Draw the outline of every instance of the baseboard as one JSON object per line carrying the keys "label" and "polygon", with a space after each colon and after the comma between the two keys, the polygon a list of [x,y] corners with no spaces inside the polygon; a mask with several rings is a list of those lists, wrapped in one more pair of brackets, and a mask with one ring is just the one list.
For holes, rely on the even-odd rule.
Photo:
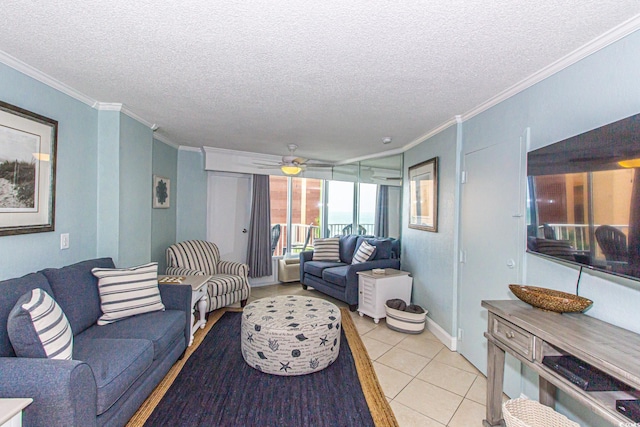
{"label": "baseboard", "polygon": [[427,317],[427,329],[451,351],[457,351],[457,339],[449,334],[439,325],[434,321],[431,318]]}

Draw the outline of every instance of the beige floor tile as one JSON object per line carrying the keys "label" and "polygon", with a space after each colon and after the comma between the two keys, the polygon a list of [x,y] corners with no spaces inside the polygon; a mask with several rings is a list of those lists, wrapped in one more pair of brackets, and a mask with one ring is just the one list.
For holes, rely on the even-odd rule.
{"label": "beige floor tile", "polygon": [[476,375],[446,364],[433,360],[415,377],[419,379],[457,394],[464,397],[477,377]]}
{"label": "beige floor tile", "polygon": [[487,381],[485,377],[481,375],[479,374],[464,398],[469,399],[479,404],[486,405],[486,399]]}
{"label": "beige floor tile", "polygon": [[471,373],[478,375],[482,375],[480,371],[473,366],[468,360],[458,353],[449,350],[445,348],[438,353],[434,358],[434,360],[448,365],[453,366]]}
{"label": "beige floor tile", "polygon": [[416,335],[407,335],[403,340],[398,343],[398,347],[415,353],[428,358],[433,358],[446,347],[441,342],[428,339],[424,334]]}
{"label": "beige floor tile", "polygon": [[364,335],[366,336],[388,344],[394,346],[404,339],[407,335],[390,329],[382,322],[380,322],[379,326]]}
{"label": "beige floor tile", "polygon": [[382,364],[373,361],[373,366],[385,396],[392,399],[406,387],[413,378],[412,376],[408,375]]}
{"label": "beige floor tile", "polygon": [[427,329],[425,329],[420,335],[429,340],[434,341],[440,342],[440,340],[431,332]]}
{"label": "beige floor tile", "polygon": [[371,360],[374,361],[394,347],[388,344],[387,344],[366,336],[362,336],[361,339],[366,348],[368,353]]}
{"label": "beige floor tile", "polygon": [[365,320],[361,320],[359,316],[355,317],[351,316],[358,332],[361,336],[364,335],[374,329],[378,326],[371,322]]}
{"label": "beige floor tile", "polygon": [[459,405],[463,399],[462,397],[421,380],[417,379],[413,379],[393,400],[408,407],[426,416],[446,425],[453,416]]}
{"label": "beige floor tile", "polygon": [[486,415],[486,410],[485,406],[472,401],[468,399],[464,399],[451,420],[448,425],[450,427],[482,427],[482,422]]}
{"label": "beige floor tile", "polygon": [[413,410],[393,400],[390,404],[392,409],[400,427],[445,427],[444,425]]}
{"label": "beige floor tile", "polygon": [[415,376],[429,363],[430,359],[411,352],[400,348],[396,346],[378,358],[377,361],[388,366],[410,375]]}

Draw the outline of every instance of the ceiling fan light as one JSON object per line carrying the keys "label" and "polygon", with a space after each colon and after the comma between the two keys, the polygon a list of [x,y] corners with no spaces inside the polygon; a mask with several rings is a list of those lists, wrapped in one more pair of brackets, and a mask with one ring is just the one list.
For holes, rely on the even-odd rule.
{"label": "ceiling fan light", "polygon": [[618,163],[621,167],[628,168],[640,168],[640,158],[636,158],[638,159],[632,159],[620,161]]}
{"label": "ceiling fan light", "polygon": [[301,167],[294,165],[282,165],[281,167],[281,171],[286,175],[296,175],[300,173],[302,169]]}

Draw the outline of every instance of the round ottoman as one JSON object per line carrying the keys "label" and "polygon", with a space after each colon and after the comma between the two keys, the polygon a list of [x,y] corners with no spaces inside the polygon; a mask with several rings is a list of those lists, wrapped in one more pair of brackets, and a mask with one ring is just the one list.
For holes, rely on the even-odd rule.
{"label": "round ottoman", "polygon": [[290,295],[259,299],[244,307],[241,328],[241,346],[243,358],[251,367],[266,373],[287,376],[308,374],[326,368],[338,357],[340,344],[341,314],[337,306],[327,301],[316,298]]}

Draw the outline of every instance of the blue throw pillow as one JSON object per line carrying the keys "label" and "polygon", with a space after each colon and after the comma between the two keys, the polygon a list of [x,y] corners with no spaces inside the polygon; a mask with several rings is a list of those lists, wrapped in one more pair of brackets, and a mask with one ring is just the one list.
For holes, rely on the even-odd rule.
{"label": "blue throw pillow", "polygon": [[18,357],[59,359],[71,361],[73,349],[73,336],[71,328],[67,319],[61,308],[49,294],[40,288],[36,288],[20,297],[9,314],[7,325],[8,334],[12,345]]}
{"label": "blue throw pillow", "polygon": [[373,260],[386,259],[390,259],[391,257],[392,242],[388,239],[367,239],[366,241],[371,245],[377,247],[374,255]]}

